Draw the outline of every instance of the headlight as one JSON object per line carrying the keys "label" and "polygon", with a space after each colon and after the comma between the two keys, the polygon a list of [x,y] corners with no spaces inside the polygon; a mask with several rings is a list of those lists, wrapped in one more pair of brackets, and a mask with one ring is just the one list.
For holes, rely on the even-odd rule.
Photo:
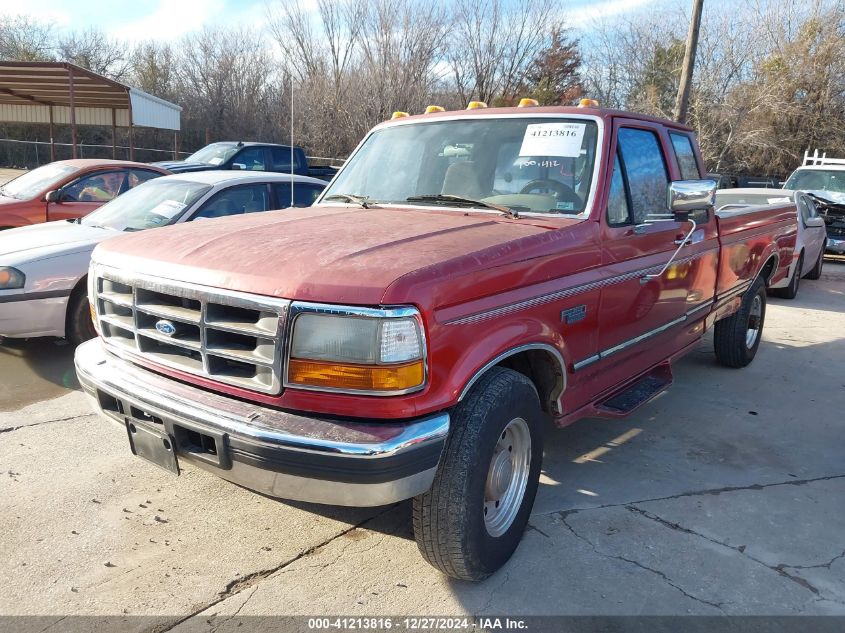
{"label": "headlight", "polygon": [[25,283],[25,275],[20,271],[14,268],[8,267],[0,267],[0,289],[19,289],[24,287]]}
{"label": "headlight", "polygon": [[287,382],[289,386],[331,391],[362,392],[377,395],[394,395],[414,391],[423,387],[426,379],[425,346],[419,313],[413,307],[381,310],[331,308],[327,311],[309,311],[309,307],[295,306],[295,311],[300,311],[294,316],[287,368]]}

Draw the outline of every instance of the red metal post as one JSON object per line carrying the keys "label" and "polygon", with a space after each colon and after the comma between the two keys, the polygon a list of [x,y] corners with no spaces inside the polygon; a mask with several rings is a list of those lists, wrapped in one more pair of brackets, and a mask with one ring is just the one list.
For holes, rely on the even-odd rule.
{"label": "red metal post", "polygon": [[49,128],[50,146],[50,150],[51,162],[55,161],[54,127],[54,120],[53,107],[51,104],[49,107]]}
{"label": "red metal post", "polygon": [[112,107],[112,149],[113,159],[117,159],[116,152],[116,109]]}
{"label": "red metal post", "polygon": [[68,66],[69,86],[69,97],[70,119],[71,129],[72,151],[72,158],[77,159],[77,134],[76,127],[75,106],[74,77],[72,68]]}
{"label": "red metal post", "polygon": [[128,130],[129,142],[129,160],[135,161],[134,140],[133,116],[131,96],[127,95],[129,100],[129,106],[128,110],[129,122]]}

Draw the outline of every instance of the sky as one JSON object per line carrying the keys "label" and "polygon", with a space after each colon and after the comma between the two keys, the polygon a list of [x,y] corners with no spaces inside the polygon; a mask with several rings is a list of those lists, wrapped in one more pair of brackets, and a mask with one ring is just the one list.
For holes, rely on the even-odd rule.
{"label": "sky", "polygon": [[[51,21],[61,30],[79,30],[94,26],[98,27],[111,37],[132,41],[151,39],[169,41],[207,25],[232,24],[259,27],[264,24],[266,13],[266,0],[136,0],[132,2],[93,0],[29,0],[25,3],[17,3],[10,0],[0,0],[0,14],[24,14],[46,21]],[[611,20],[642,10],[658,3],[665,4],[665,0],[564,0],[563,5],[568,26],[581,30],[589,30],[589,25],[596,19]],[[691,3],[686,0],[669,0],[684,5]],[[316,5],[315,0],[306,0],[307,4]]]}

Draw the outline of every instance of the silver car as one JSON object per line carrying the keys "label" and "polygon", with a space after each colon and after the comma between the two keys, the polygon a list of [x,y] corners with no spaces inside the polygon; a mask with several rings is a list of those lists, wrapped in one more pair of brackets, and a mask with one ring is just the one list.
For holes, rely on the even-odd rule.
{"label": "silver car", "polygon": [[23,338],[46,336],[64,337],[75,344],[94,336],[87,298],[86,278],[91,254],[98,243],[122,232],[144,230],[184,222],[298,206],[310,206],[326,185],[324,181],[303,176],[263,172],[207,171],[161,177],[138,186],[80,220],[58,221],[0,232],[0,337]]}

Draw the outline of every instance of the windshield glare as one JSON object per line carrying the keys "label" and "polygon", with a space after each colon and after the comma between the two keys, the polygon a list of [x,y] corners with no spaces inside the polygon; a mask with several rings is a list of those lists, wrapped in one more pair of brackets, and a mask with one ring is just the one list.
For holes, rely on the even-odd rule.
{"label": "windshield glare", "polygon": [[214,143],[199,150],[187,158],[185,162],[196,162],[214,165],[221,165],[234,155],[237,150],[237,145],[230,143]]}
{"label": "windshield glare", "polygon": [[80,169],[72,165],[52,163],[25,173],[2,186],[2,194],[9,197],[26,200],[31,199]]}
{"label": "windshield glare", "polygon": [[159,227],[175,223],[183,213],[210,189],[211,185],[176,180],[170,181],[153,180],[142,184],[123,194],[82,219],[79,223],[89,226],[97,226],[122,231],[133,231]]}
{"label": "windshield glare", "polygon": [[784,184],[784,188],[788,189],[808,191],[819,190],[823,190],[841,193],[845,193],[845,171],[841,170],[831,170],[799,169],[794,172]]}
{"label": "windshield glare", "polygon": [[[478,200],[526,212],[576,215],[586,211],[596,151],[597,125],[593,120],[569,118],[501,118],[486,117],[397,125],[375,131],[343,168],[322,198],[343,194],[367,197],[369,202],[407,204],[408,198],[443,194]],[[449,205],[447,201],[413,201],[414,205],[427,204]]]}

